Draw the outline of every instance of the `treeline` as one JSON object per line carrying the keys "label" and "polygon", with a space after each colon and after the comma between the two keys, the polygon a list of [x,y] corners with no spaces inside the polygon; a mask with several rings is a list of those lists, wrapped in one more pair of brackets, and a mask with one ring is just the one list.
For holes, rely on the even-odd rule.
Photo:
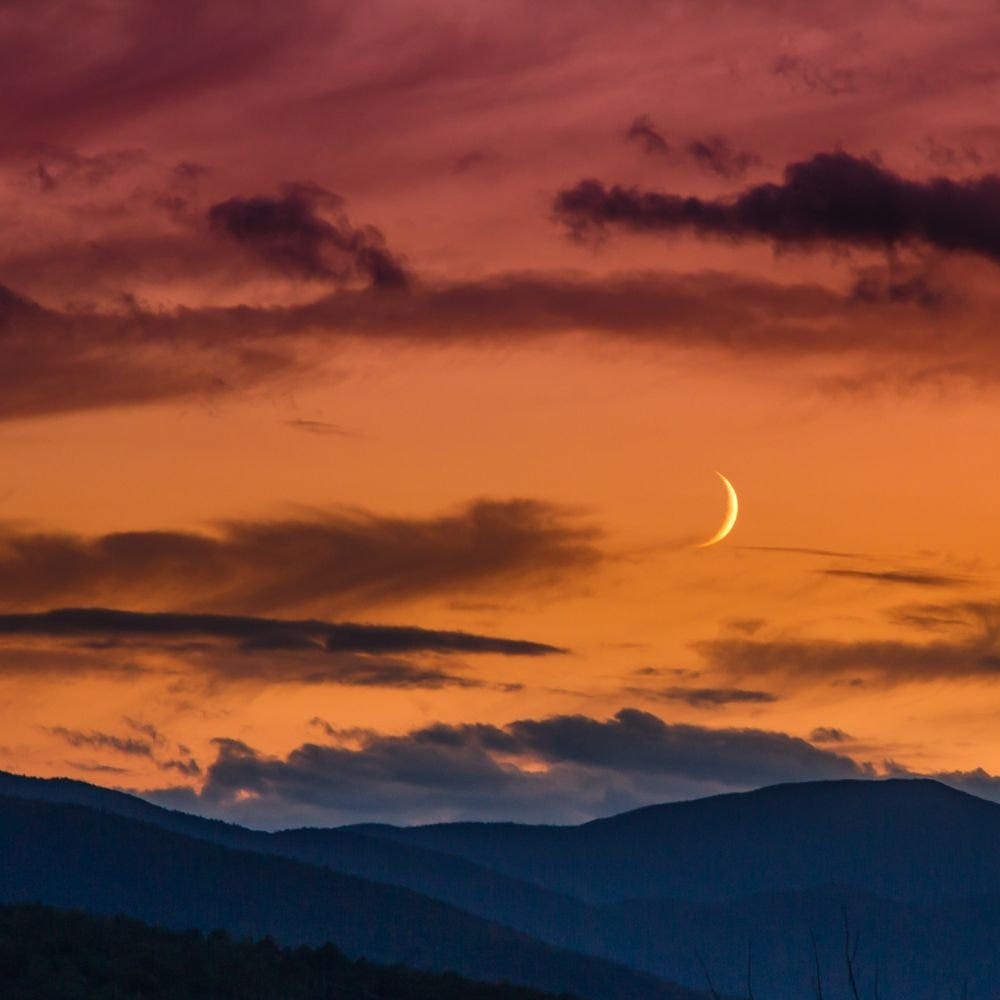
{"label": "treeline", "polygon": [[553,1000],[553,995],[513,986],[477,983],[452,974],[431,974],[399,966],[383,966],[348,958],[334,946],[282,948],[270,940],[235,940],[224,932],[170,931],[123,917],[103,917],[31,904],[0,907],[0,994],[7,1000],[286,1000]]}

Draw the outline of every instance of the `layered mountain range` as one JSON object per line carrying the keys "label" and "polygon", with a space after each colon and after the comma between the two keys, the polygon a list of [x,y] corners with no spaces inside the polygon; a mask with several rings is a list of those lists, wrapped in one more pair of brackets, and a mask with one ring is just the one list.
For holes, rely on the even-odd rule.
{"label": "layered mountain range", "polygon": [[458,822],[419,827],[364,826],[262,832],[155,806],[141,798],[66,779],[43,780],[0,773],[0,903],[33,901],[103,914],[123,914],[169,928],[225,929],[235,936],[268,936],[285,945],[333,943],[348,955],[604,1000],[724,995],[792,1000],[815,995],[818,982],[828,997],[851,996],[850,976],[861,996],[918,1000],[993,996],[1000,973],[1000,806],[926,780],[844,781],[793,784],[652,807],[572,827]]}

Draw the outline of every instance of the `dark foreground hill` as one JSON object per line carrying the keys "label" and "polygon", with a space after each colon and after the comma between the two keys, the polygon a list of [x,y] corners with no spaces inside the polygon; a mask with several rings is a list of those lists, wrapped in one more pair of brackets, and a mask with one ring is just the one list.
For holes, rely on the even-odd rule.
{"label": "dark foreground hill", "polygon": [[332,870],[261,853],[228,848],[91,808],[22,798],[0,797],[0,902],[38,902],[104,914],[123,914],[170,928],[223,929],[239,937],[271,936],[286,945],[334,943],[350,956],[438,971],[453,970],[471,978],[494,982],[507,981],[554,992],[571,992],[595,1000],[690,1000],[690,992],[611,962],[547,945],[527,935],[408,890],[342,874]]}
{"label": "dark foreground hill", "polygon": [[223,932],[202,933],[169,931],[123,917],[103,918],[76,911],[61,911],[37,905],[0,906],[0,992],[6,1000],[555,1000],[553,995],[504,984],[482,984],[453,975],[418,972],[401,966],[381,966],[349,959],[332,944],[316,948],[283,949],[270,940],[235,940]]}

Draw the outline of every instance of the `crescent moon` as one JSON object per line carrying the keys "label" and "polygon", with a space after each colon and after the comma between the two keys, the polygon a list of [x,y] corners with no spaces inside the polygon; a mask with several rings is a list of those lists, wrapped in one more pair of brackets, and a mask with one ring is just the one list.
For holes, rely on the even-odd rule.
{"label": "crescent moon", "polygon": [[719,472],[716,472],[725,487],[727,495],[727,509],[724,521],[720,527],[712,537],[696,547],[703,548],[714,545],[726,538],[732,530],[737,520],[739,508],[738,499],[735,489],[727,478]]}

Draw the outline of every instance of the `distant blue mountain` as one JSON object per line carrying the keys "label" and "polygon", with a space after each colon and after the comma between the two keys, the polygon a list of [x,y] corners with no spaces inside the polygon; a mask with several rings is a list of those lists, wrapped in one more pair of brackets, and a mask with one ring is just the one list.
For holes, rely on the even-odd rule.
{"label": "distant blue mountain", "polygon": [[113,814],[150,823],[174,832],[234,848],[276,854],[380,882],[402,886],[531,933],[534,926],[554,943],[580,939],[576,928],[596,920],[592,908],[571,897],[442,852],[398,843],[391,843],[344,828],[289,830],[271,834],[156,806],[138,797],[67,778],[41,779],[0,772],[0,795],[87,806]]}
{"label": "distant blue mountain", "polygon": [[0,774],[0,794],[82,804],[226,847],[285,857],[409,889],[461,909],[466,917],[507,925],[542,942],[629,966],[700,991],[707,969],[719,993],[746,997],[748,959],[757,1000],[796,1000],[814,996],[817,960],[828,998],[849,996],[844,946],[851,946],[862,997],[872,997],[877,975],[881,1000],[976,1000],[1000,993],[1000,807],[931,781],[911,780],[802,783],[642,809],[575,827],[533,826],[499,823],[460,823],[408,828],[375,825],[262,833],[157,807],[134,797],[67,780],[45,781]]}
{"label": "distant blue mountain", "polygon": [[349,827],[367,835],[444,852],[597,904],[646,897],[715,902],[758,893],[800,891],[834,884],[899,900],[924,901],[1000,890],[1000,806],[930,780],[897,779],[882,781],[852,780],[786,784],[749,792],[648,807],[573,827],[485,823],[457,823],[405,828],[377,824]]}
{"label": "distant blue mountain", "polygon": [[[272,937],[282,944],[335,944],[349,956],[437,971],[453,971],[488,982],[502,981],[601,1000],[697,1000],[693,992],[602,959],[553,947],[518,931],[400,887],[383,884],[258,851],[235,849],[92,807],[22,796],[0,796],[0,903],[36,902],[100,914],[122,914],[168,928],[209,930],[221,928],[238,937]],[[121,798],[109,797],[108,804],[125,805]]]}

